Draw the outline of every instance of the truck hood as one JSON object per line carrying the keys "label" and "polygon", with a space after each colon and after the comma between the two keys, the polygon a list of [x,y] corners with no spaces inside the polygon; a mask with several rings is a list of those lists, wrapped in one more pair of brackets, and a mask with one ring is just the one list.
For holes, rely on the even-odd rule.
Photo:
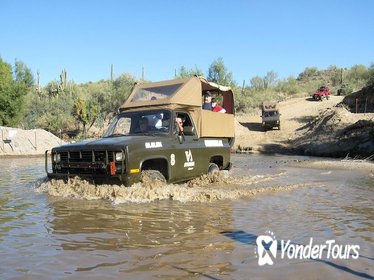
{"label": "truck hood", "polygon": [[85,141],[74,143],[64,145],[54,148],[54,150],[67,150],[71,151],[84,150],[100,150],[105,149],[112,150],[117,148],[122,149],[127,145],[136,143],[138,144],[142,142],[146,143],[149,142],[161,141],[165,139],[166,135],[161,137],[160,135],[154,136],[145,135],[143,136],[126,136],[114,137],[102,138],[95,140],[89,141]]}

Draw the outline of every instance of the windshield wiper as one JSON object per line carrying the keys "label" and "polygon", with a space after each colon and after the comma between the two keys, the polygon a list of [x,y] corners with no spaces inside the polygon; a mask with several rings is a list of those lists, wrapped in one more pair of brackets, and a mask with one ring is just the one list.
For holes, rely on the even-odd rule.
{"label": "windshield wiper", "polygon": [[151,136],[155,137],[156,136],[154,132],[144,132],[142,133],[136,133],[132,135],[136,136],[140,136],[138,135],[143,136]]}

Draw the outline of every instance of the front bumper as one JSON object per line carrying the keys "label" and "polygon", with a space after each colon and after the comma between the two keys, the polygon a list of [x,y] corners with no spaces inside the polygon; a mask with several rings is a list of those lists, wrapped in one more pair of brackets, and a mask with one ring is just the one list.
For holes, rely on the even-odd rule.
{"label": "front bumper", "polygon": [[280,125],[280,121],[278,120],[274,121],[266,121],[262,122],[262,126],[265,127],[270,127],[268,128],[277,127]]}
{"label": "front bumper", "polygon": [[[123,184],[127,186],[135,182],[137,178],[137,174],[129,174],[126,169],[128,156],[126,155],[128,154],[127,150],[115,151],[59,151],[55,152],[46,150],[45,155],[45,170],[49,179],[61,179],[65,180],[76,176],[97,183]],[[122,152],[123,156],[120,161],[115,161],[115,153],[117,153]],[[58,153],[60,154],[60,160],[57,162],[53,156]],[[48,163],[50,162],[50,169]]]}

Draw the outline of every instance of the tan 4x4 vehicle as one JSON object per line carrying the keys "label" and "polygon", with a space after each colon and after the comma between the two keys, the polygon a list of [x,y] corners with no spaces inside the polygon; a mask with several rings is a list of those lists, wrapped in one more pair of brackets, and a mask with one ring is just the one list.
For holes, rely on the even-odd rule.
{"label": "tan 4x4 vehicle", "polygon": [[[124,184],[128,186],[140,180],[141,174],[145,172],[168,182],[174,182],[185,181],[209,172],[231,168],[230,151],[234,141],[234,102],[233,93],[230,88],[211,83],[200,77],[192,77],[183,79],[135,85],[129,97],[121,107],[119,113],[102,138],[98,140],[76,143],[53,148],[50,152],[46,150],[46,171],[49,178],[66,178],[76,176],[92,179],[96,182],[112,182]],[[226,113],[218,113],[202,109],[202,96],[207,91],[222,98]]]}
{"label": "tan 4x4 vehicle", "polygon": [[263,102],[262,107],[262,116],[261,114],[262,120],[262,126],[265,130],[269,129],[273,129],[273,127],[277,127],[280,131],[280,114],[278,108],[277,102]]}

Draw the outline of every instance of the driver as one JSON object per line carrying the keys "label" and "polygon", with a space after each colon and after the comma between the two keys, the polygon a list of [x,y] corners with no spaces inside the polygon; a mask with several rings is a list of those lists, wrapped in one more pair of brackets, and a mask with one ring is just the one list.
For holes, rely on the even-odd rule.
{"label": "driver", "polygon": [[142,117],[141,119],[140,117],[139,123],[139,127],[137,131],[135,132],[140,133],[145,133],[149,131],[150,131],[149,123],[148,118],[144,117]]}

